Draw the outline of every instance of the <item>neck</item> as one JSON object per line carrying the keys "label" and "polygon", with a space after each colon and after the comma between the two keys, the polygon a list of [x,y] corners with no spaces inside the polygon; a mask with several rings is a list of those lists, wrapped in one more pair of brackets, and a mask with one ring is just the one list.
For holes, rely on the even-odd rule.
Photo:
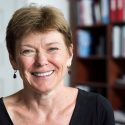
{"label": "neck", "polygon": [[41,109],[43,110],[41,111],[45,110],[43,111],[48,112],[52,110],[57,109],[57,107],[61,108],[62,104],[62,103],[66,102],[63,100],[66,98],[68,87],[62,86],[57,87],[55,90],[49,92],[39,93],[37,93],[33,91],[32,92],[27,90],[27,89],[24,88],[21,93],[23,94],[20,94],[23,101],[22,103],[24,103],[29,110],[33,110],[37,111]]}

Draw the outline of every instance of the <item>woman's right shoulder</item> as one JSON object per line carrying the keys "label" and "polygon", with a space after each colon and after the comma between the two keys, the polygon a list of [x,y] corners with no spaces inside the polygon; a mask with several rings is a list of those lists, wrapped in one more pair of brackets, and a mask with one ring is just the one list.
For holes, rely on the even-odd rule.
{"label": "woman's right shoulder", "polygon": [[3,97],[0,97],[0,103],[3,99]]}
{"label": "woman's right shoulder", "polygon": [[0,111],[3,106],[3,97],[0,97]]}
{"label": "woman's right shoulder", "polygon": [[6,108],[8,110],[13,108],[17,101],[19,97],[19,92],[15,93],[11,95],[4,97],[2,97],[0,101],[2,101],[2,102]]}

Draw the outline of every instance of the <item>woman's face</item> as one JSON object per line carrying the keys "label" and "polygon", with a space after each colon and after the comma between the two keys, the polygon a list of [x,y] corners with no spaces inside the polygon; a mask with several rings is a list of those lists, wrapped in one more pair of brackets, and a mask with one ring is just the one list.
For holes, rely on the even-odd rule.
{"label": "woman's face", "polygon": [[30,33],[19,42],[17,43],[16,48],[16,69],[18,69],[23,80],[25,89],[26,87],[31,88],[40,92],[47,92],[52,90],[58,86],[62,86],[64,81],[64,77],[67,71],[67,65],[68,67],[71,63],[72,59],[72,46],[70,49],[71,54],[70,55],[65,44],[64,39],[62,34],[57,31],[53,30],[55,31],[50,31],[43,33]]}

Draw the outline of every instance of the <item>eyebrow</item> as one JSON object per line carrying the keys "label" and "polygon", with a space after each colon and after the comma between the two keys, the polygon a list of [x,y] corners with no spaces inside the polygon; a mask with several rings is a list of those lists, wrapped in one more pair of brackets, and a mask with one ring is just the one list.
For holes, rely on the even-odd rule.
{"label": "eyebrow", "polygon": [[23,45],[20,46],[25,47],[29,47],[29,48],[34,46],[28,44],[26,45],[21,44]]}
{"label": "eyebrow", "polygon": [[[59,42],[49,42],[44,45],[49,46],[58,44],[59,46]],[[24,44],[20,45],[23,47],[30,47],[28,48],[33,47],[35,47],[29,44],[24,45],[26,44],[22,45]]]}
{"label": "eyebrow", "polygon": [[47,45],[59,44],[59,42],[49,42],[51,43],[47,43]]}

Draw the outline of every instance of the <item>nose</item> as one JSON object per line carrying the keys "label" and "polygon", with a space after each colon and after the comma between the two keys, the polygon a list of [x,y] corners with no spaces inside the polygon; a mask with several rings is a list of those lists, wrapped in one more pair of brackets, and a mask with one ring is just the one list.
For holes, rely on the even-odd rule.
{"label": "nose", "polygon": [[38,67],[48,65],[48,58],[47,54],[40,52],[42,53],[37,53],[36,57],[35,58],[35,62],[36,66],[40,66]]}

